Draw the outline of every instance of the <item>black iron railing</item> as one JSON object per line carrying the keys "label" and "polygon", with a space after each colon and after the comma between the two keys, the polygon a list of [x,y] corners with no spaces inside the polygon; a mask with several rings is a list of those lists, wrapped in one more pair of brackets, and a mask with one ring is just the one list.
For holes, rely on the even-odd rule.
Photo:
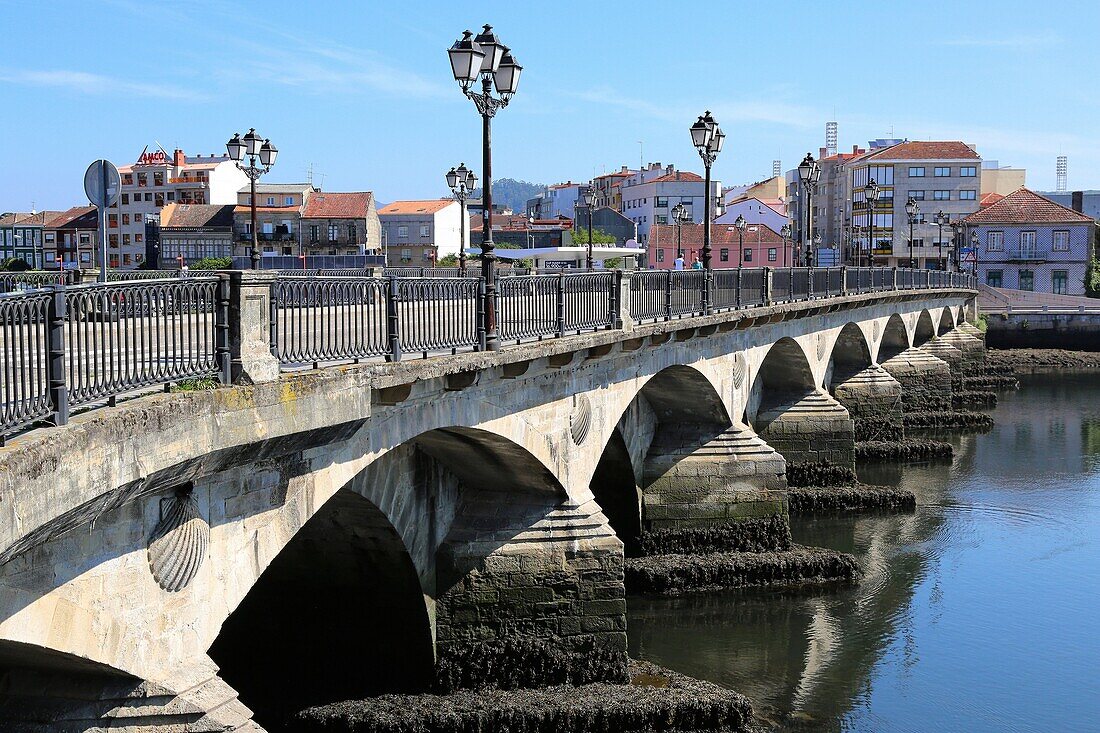
{"label": "black iron railing", "polygon": [[69,282],[70,272],[61,272],[25,271],[23,272],[0,272],[0,294],[7,293],[15,293],[38,289],[55,285],[63,285]]}
{"label": "black iron railing", "polygon": [[26,292],[0,295],[0,422],[0,442],[3,435],[27,424],[51,416],[54,410],[50,392],[51,377],[50,360],[51,311],[56,300],[52,289]]}
{"label": "black iron railing", "polygon": [[482,290],[481,279],[455,277],[451,278],[390,278],[389,302],[392,307],[390,316],[396,315],[396,321],[390,327],[391,358],[398,361],[404,352],[418,352],[425,357],[434,352],[455,352],[461,348],[481,347],[484,335],[479,333],[479,296]]}
{"label": "black iron railing", "polygon": [[323,361],[355,360],[388,354],[390,348],[386,326],[387,281],[380,278],[352,277],[292,277],[282,276],[272,285],[270,335],[273,355],[283,364],[312,363],[316,365]]}

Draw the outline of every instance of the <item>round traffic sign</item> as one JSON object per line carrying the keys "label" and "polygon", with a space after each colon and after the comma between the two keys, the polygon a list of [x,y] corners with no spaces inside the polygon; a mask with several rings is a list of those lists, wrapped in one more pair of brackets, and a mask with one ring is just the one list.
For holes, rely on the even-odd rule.
{"label": "round traffic sign", "polygon": [[93,162],[87,169],[84,179],[84,187],[90,203],[102,209],[112,206],[118,199],[121,186],[121,180],[119,172],[115,165],[106,159],[100,159]]}

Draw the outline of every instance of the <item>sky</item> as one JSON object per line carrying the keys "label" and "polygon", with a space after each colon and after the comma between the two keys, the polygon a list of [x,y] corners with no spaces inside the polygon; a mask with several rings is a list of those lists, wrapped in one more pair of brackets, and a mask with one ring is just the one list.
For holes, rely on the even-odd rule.
{"label": "sky", "polygon": [[1054,189],[1056,155],[1068,155],[1070,189],[1100,188],[1100,99],[1095,90],[1095,30],[1100,24],[1100,3],[942,2],[902,3],[862,2],[710,3],[648,2],[400,2],[155,0],[0,1],[0,106],[0,211],[59,208],[85,203],[81,180],[88,163],[103,156],[120,165],[133,162],[146,146],[180,147],[190,154],[223,153],[226,139],[253,126],[281,150],[267,182],[304,182],[311,167],[314,182],[331,191],[373,190],[378,201],[445,196],[444,171],[463,161],[481,175],[481,119],[451,77],[446,50],[464,29],[490,22],[524,68],[518,95],[493,121],[493,175],[543,183],[583,179],[644,160],[702,172],[687,129],[702,111],[711,110],[728,136],[713,174],[727,186],[769,178],[774,158],[787,170],[824,145],[825,122],[838,121],[841,151],[872,138],[957,139],[976,144],[983,158],[1026,169],[1029,188]]}

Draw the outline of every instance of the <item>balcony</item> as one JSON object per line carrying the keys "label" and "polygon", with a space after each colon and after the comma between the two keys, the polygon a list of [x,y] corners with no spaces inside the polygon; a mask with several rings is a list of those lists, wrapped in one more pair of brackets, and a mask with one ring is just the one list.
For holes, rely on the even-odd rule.
{"label": "balcony", "polygon": [[1006,259],[1020,261],[1036,261],[1049,259],[1049,253],[1042,251],[1037,247],[1017,247],[1006,250]]}

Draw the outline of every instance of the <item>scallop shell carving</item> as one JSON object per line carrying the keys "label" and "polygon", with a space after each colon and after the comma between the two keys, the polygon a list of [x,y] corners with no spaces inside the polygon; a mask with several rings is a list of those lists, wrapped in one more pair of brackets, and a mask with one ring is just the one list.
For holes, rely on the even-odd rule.
{"label": "scallop shell carving", "polygon": [[822,360],[824,358],[826,351],[826,342],[824,334],[818,334],[816,338],[816,354],[818,361]]}
{"label": "scallop shell carving", "polygon": [[879,323],[875,322],[873,326],[873,340],[877,342],[880,337],[881,333],[881,328]]}
{"label": "scallop shell carving", "polygon": [[150,539],[148,546],[148,558],[151,573],[163,591],[178,592],[187,586],[193,579],[204,561],[209,543],[210,530],[208,524],[200,515],[198,505],[191,492],[187,491],[161,501],[161,517]]}
{"label": "scallop shell carving", "polygon": [[584,442],[588,435],[591,423],[591,403],[586,395],[581,394],[574,397],[574,409],[570,419],[570,432],[574,443],[579,446]]}
{"label": "scallop shell carving", "polygon": [[735,356],[732,374],[734,386],[739,389],[743,386],[746,373],[746,366],[744,354],[739,353]]}

